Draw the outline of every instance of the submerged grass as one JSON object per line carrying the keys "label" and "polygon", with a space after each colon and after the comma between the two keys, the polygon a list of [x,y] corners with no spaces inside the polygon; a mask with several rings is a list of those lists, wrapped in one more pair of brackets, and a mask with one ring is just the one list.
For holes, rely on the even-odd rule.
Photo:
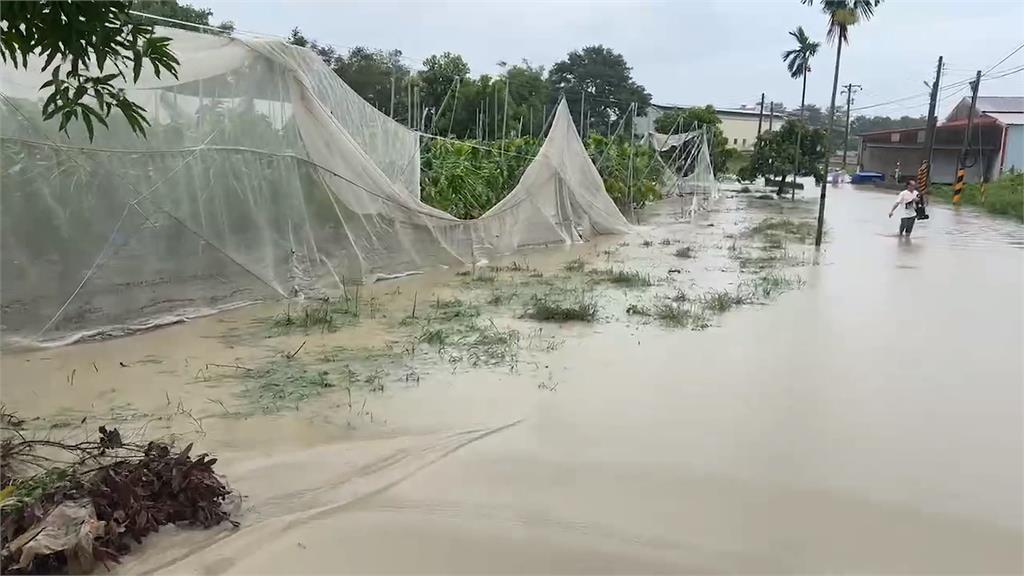
{"label": "submerged grass", "polygon": [[[359,301],[348,298],[336,299],[325,298],[317,301],[296,306],[291,303],[287,304],[284,311],[271,319],[270,323],[271,327],[280,332],[287,332],[293,329],[300,329],[304,330],[319,329],[323,332],[332,332],[342,325],[351,324],[357,321],[363,311]],[[372,313],[376,306],[375,299],[368,300],[368,310]]]}
{"label": "submerged grass", "polygon": [[735,292],[730,292],[726,290],[718,290],[712,289],[701,295],[700,300],[701,305],[708,310],[715,313],[720,314],[725,312],[736,306],[752,303],[752,298],[738,290]]}
{"label": "submerged grass", "polygon": [[710,320],[704,310],[698,306],[672,302],[663,302],[657,304],[653,309],[653,316],[664,324],[671,326],[689,328],[695,330],[702,330],[710,326]]}
{"label": "submerged grass", "polygon": [[594,298],[585,294],[580,295],[567,301],[556,300],[550,296],[534,296],[525,312],[524,317],[543,322],[592,322],[597,318],[598,306]]}
{"label": "submerged grass", "polygon": [[586,264],[582,258],[578,257],[574,259],[567,262],[563,265],[563,270],[567,272],[581,272],[585,270]]}
{"label": "submerged grass", "polygon": [[762,220],[749,229],[746,233],[751,236],[762,236],[766,234],[771,234],[792,237],[804,242],[810,241],[814,237],[816,229],[816,224],[811,221],[796,221],[789,218],[769,217]]}
{"label": "submerged grass", "polygon": [[679,258],[689,259],[694,257],[694,250],[692,246],[686,245],[685,246],[681,246],[675,250],[674,255]]}
{"label": "submerged grass", "polygon": [[767,272],[756,277],[749,281],[748,285],[751,296],[755,298],[768,299],[772,298],[786,291],[804,286],[804,281],[798,276],[775,272]]}
{"label": "submerged grass", "polygon": [[598,269],[589,271],[588,273],[594,281],[606,283],[629,288],[636,288],[653,286],[654,282],[648,274],[644,274],[638,271],[612,268]]}
{"label": "submerged grass", "polygon": [[254,408],[264,413],[272,413],[288,408],[296,408],[299,403],[322,394],[336,385],[335,378],[326,370],[314,369],[302,362],[286,358],[277,358],[260,367],[246,370],[244,374],[244,385],[241,392],[246,401]]}

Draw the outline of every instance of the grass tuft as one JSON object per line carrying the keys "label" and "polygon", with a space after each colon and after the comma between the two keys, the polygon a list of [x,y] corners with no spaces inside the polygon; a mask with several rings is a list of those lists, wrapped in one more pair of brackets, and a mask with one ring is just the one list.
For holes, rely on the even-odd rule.
{"label": "grass tuft", "polygon": [[591,297],[583,295],[568,302],[559,302],[548,297],[534,296],[525,312],[524,317],[543,322],[568,322],[572,321],[585,322],[592,322],[596,319],[598,311],[597,302]]}
{"label": "grass tuft", "polygon": [[567,262],[563,265],[563,270],[570,272],[581,272],[585,270],[586,264],[582,258],[578,257],[574,259]]}
{"label": "grass tuft", "polygon": [[589,272],[592,278],[598,282],[602,282],[629,288],[649,287],[655,285],[649,274],[644,274],[637,271],[611,268],[605,269],[596,269]]}
{"label": "grass tuft", "polygon": [[679,258],[689,259],[694,257],[694,250],[692,246],[686,245],[685,246],[681,246],[675,250],[674,255]]}

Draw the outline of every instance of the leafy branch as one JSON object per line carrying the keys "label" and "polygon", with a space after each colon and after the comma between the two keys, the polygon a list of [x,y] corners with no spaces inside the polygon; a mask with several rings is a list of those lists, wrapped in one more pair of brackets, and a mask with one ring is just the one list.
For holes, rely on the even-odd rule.
{"label": "leafy branch", "polygon": [[132,6],[131,1],[78,1],[58,0],[43,2],[18,0],[5,2],[0,17],[0,55],[5,63],[9,61],[17,68],[28,68],[30,54],[44,59],[40,71],[51,70],[51,77],[39,87],[50,92],[42,108],[44,121],[60,116],[59,130],[67,134],[67,127],[73,120],[83,122],[91,142],[94,137],[94,122],[109,128],[107,119],[115,109],[123,115],[134,133],[144,137],[150,123],[144,114],[147,110],[128,98],[122,86],[128,82],[129,75],[133,84],[138,82],[147,61],[157,79],[165,72],[177,77],[179,61],[170,48],[171,38],[156,35],[152,25],[141,22],[129,12]]}

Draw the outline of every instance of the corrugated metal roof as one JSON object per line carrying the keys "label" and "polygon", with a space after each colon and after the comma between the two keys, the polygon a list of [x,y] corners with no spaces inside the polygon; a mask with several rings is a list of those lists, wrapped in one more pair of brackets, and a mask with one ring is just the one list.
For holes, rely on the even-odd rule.
{"label": "corrugated metal roof", "polygon": [[1024,125],[1024,112],[986,112],[985,114],[995,119],[1005,125]]}
{"label": "corrugated metal roof", "polygon": [[1005,112],[1024,113],[1024,97],[1010,96],[1006,97],[978,96],[976,109],[983,113],[996,112]]}

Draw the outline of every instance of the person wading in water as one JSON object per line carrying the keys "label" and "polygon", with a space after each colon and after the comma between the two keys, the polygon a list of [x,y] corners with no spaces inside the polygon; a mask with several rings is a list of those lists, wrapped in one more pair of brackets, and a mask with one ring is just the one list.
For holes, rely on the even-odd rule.
{"label": "person wading in water", "polygon": [[910,236],[917,218],[916,204],[919,200],[920,196],[916,189],[916,181],[912,179],[908,180],[906,189],[900,192],[896,200],[888,215],[890,219],[896,210],[902,205],[902,209],[899,229],[899,236]]}

